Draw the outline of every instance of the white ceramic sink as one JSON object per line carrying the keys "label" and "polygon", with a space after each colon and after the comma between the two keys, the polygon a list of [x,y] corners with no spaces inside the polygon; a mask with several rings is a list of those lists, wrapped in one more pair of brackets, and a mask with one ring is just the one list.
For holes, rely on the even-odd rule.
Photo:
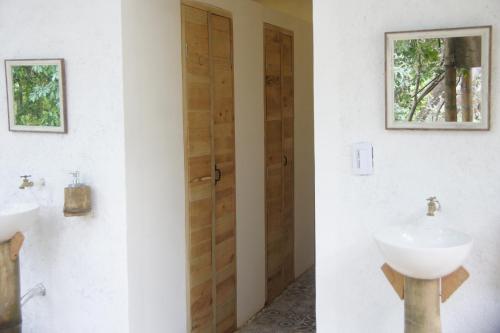
{"label": "white ceramic sink", "polygon": [[436,279],[447,275],[453,272],[460,267],[470,252],[473,242],[471,237],[461,232],[435,225],[428,221],[424,223],[393,226],[379,232],[374,235],[376,241],[386,261],[393,269],[406,276],[421,279]]}
{"label": "white ceramic sink", "polygon": [[18,232],[24,232],[38,219],[39,205],[35,204],[8,204],[0,206],[0,243],[4,242],[10,239]]}

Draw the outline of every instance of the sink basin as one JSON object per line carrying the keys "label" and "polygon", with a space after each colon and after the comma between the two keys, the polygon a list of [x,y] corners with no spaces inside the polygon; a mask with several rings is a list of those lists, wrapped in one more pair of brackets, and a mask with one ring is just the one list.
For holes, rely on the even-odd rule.
{"label": "sink basin", "polygon": [[447,275],[453,272],[460,267],[470,252],[473,242],[471,237],[461,232],[446,228],[434,225],[430,223],[401,225],[390,227],[375,234],[374,237],[386,261],[393,269],[406,276],[421,279],[437,279]]}
{"label": "sink basin", "polygon": [[38,219],[39,205],[35,204],[7,204],[9,205],[0,206],[0,243],[10,240],[17,232],[24,232]]}

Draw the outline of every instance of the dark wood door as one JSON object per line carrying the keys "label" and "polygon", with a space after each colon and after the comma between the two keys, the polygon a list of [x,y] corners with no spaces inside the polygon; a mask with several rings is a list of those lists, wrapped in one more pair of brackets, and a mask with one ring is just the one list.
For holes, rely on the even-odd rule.
{"label": "dark wood door", "polygon": [[266,24],[264,29],[265,71],[265,134],[266,202],[266,268],[267,302],[271,302],[276,297],[294,280],[294,141],[294,94],[293,57],[293,34],[281,28]]}

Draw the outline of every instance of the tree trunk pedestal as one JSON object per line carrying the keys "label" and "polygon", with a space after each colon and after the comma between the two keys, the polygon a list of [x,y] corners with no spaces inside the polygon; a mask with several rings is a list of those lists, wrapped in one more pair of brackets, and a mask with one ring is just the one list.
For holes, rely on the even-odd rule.
{"label": "tree trunk pedestal", "polygon": [[391,268],[388,264],[384,264],[381,268],[387,279],[400,299],[404,300],[405,326],[404,333],[441,333],[440,304],[446,302],[451,296],[468,278],[469,274],[465,268],[461,267],[454,272],[439,279],[429,280],[417,279],[405,276]]}
{"label": "tree trunk pedestal", "polygon": [[441,333],[440,304],[440,283],[439,279],[431,280],[423,280],[405,277],[404,284],[404,302],[405,324],[405,333]]}
{"label": "tree trunk pedestal", "polygon": [[19,260],[17,255],[13,256],[12,244],[10,240],[0,244],[0,333],[22,333],[22,324],[20,297],[20,279]]}

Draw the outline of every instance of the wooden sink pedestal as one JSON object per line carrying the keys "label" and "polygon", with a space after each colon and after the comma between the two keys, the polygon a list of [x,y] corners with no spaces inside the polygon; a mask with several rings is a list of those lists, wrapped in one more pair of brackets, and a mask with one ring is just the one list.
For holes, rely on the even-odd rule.
{"label": "wooden sink pedestal", "polygon": [[405,324],[405,333],[441,333],[440,304],[440,300],[439,279],[431,280],[423,280],[404,277],[404,302]]}
{"label": "wooden sink pedestal", "polygon": [[0,243],[0,333],[22,333],[22,321],[20,295],[20,280],[19,257],[19,251],[23,243],[24,237],[21,233],[17,233],[11,240]]}
{"label": "wooden sink pedestal", "polygon": [[405,276],[391,268],[388,264],[383,264],[382,270],[395,291],[404,302],[405,326],[404,333],[441,333],[440,302],[443,303],[468,279],[469,273],[462,266],[454,272],[440,279],[429,280],[417,279]]}

